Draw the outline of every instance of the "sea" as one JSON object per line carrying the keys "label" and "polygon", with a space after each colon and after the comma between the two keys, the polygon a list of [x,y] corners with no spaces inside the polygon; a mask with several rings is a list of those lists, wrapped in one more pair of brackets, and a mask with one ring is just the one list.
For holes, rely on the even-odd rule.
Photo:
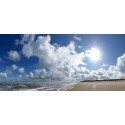
{"label": "sea", "polygon": [[47,82],[41,81],[42,82],[38,81],[40,82],[36,81],[10,81],[12,82],[8,81],[6,82],[0,82],[0,91],[65,91],[71,88],[76,84],[78,83],[76,82],[69,82],[55,81],[51,81]]}

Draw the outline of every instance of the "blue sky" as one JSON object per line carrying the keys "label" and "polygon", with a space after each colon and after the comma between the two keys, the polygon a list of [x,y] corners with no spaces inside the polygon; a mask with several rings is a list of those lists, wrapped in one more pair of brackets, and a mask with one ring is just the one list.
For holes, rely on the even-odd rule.
{"label": "blue sky", "polygon": [[[102,74],[98,79],[102,79],[102,77],[110,75],[114,76],[116,73],[118,78],[124,77],[124,64],[125,42],[125,35],[123,34],[81,34],[53,34],[47,35],[49,34],[30,35],[24,34],[26,35],[18,34],[1,34],[0,37],[0,70],[1,74],[0,77],[1,79],[5,78],[4,75],[8,78],[29,78],[36,79],[34,78],[47,79],[59,79],[57,74],[60,74],[59,78],[64,79],[64,78],[71,79],[75,78],[79,79],[83,79],[85,78],[89,79],[96,78],[95,74],[98,75],[99,69],[106,71],[104,72],[108,74]],[[93,55],[95,59],[99,52],[100,58],[95,61],[89,58]],[[89,53],[93,53],[92,48],[98,51],[95,55]],[[114,67],[113,72],[110,71],[112,65]],[[16,67],[14,70],[11,65],[15,65]],[[29,50],[29,46],[33,53],[31,54]],[[89,76],[84,72],[89,71]],[[80,61],[85,62],[84,66]],[[86,54],[88,49],[89,56]],[[72,74],[69,76],[67,76],[67,73]],[[54,63],[58,63],[55,67]],[[87,69],[83,71],[81,68]],[[79,74],[79,76],[75,76],[75,74]],[[68,66],[68,70],[63,70],[67,68]],[[119,61],[117,60],[119,56]],[[97,73],[92,73],[95,71]],[[69,60],[69,62],[65,60]],[[82,74],[78,73],[82,72]],[[55,78],[56,74],[57,77]],[[83,57],[80,56],[83,55]]]}

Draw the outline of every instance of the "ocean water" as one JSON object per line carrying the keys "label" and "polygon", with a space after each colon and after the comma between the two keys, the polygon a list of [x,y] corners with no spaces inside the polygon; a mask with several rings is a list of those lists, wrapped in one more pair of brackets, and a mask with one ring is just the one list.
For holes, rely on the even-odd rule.
{"label": "ocean water", "polygon": [[75,84],[77,83],[75,82],[62,82],[58,81],[54,82],[40,82],[36,81],[38,82],[34,81],[35,82],[31,81],[27,81],[29,82],[24,81],[18,82],[12,81],[14,82],[0,82],[0,91],[64,91],[70,88]]}

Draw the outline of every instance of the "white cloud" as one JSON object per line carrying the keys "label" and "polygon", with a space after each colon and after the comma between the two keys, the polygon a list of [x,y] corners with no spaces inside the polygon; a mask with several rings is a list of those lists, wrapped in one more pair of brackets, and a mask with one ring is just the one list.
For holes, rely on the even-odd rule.
{"label": "white cloud", "polygon": [[125,68],[124,64],[125,60],[125,54],[121,55],[123,56],[118,57],[117,62],[117,66],[116,64],[117,71],[121,73],[121,74],[125,74]]}
{"label": "white cloud", "polygon": [[21,57],[17,51],[14,51],[12,50],[8,52],[8,59],[12,60],[13,61],[20,61]]}
{"label": "white cloud", "polygon": [[23,46],[23,50],[22,51],[25,56],[25,57],[30,58],[32,55],[33,57],[33,50],[32,45],[28,44],[27,44]]}
{"label": "white cloud", "polygon": [[81,74],[81,78],[84,80],[99,80],[106,79],[110,79],[111,77],[110,72],[109,74],[108,70],[106,70],[102,68],[101,68],[97,70],[89,70],[84,67],[80,69],[82,70],[78,73]]}
{"label": "white cloud", "polygon": [[78,35],[74,35],[74,39],[78,41],[81,41],[82,40],[81,37],[76,36]]}
{"label": "white cloud", "polygon": [[33,71],[34,73],[31,72],[30,75],[31,77],[40,78],[45,78],[47,75],[47,71],[44,69],[37,69]]}
{"label": "white cloud", "polygon": [[116,66],[111,65],[110,67],[109,65],[109,72],[112,73],[117,73]]}
{"label": "white cloud", "polygon": [[63,65],[67,64],[71,66],[75,67],[81,64],[82,65],[84,65],[83,59],[85,58],[85,54],[84,52],[78,53],[75,51],[75,46],[73,42],[69,42],[71,43],[67,46],[63,46],[59,47],[55,46],[50,43],[51,42],[51,38],[48,34],[47,36],[39,36],[36,41],[30,41],[26,44],[24,44],[22,51],[25,57],[29,58],[33,56],[38,57],[39,61],[39,64],[43,67],[54,67],[58,68],[63,66]]}
{"label": "white cloud", "polygon": [[14,64],[10,67],[12,67],[12,70],[17,70],[19,67],[16,65]]}
{"label": "white cloud", "polygon": [[34,41],[35,37],[35,35],[33,34],[24,34],[20,42],[21,45],[23,45],[30,41],[30,42]]}
{"label": "white cloud", "polygon": [[23,69],[22,67],[18,69],[19,74],[20,73],[24,73],[25,72],[24,67]]}
{"label": "white cloud", "polygon": [[109,72],[113,75],[111,76],[115,76],[112,78],[116,77],[114,78],[125,78],[125,68],[124,64],[125,60],[125,54],[123,54],[123,55],[117,58],[117,62],[116,66],[113,65],[109,66]]}
{"label": "white cloud", "polygon": [[15,41],[15,45],[19,46],[17,45],[23,45],[30,41],[34,41],[35,37],[35,35],[33,34],[26,34],[22,35],[22,36],[21,40],[16,39]]}
{"label": "white cloud", "polygon": [[109,68],[109,72],[113,74],[115,77],[116,78],[125,78],[125,65],[124,67],[125,59],[125,54],[123,54],[123,55],[117,58],[117,62],[116,66],[112,66],[112,64]]}
{"label": "white cloud", "polygon": [[1,72],[0,74],[0,78],[6,78],[7,77],[7,73],[5,73]]}
{"label": "white cloud", "polygon": [[24,73],[25,71],[26,70],[22,67],[16,66],[18,65],[12,64],[14,65],[8,66],[6,68],[5,73],[9,74],[8,75],[13,73],[13,71],[18,71],[20,73]]}
{"label": "white cloud", "polygon": [[109,67],[109,65],[104,63],[100,66],[103,67]]}
{"label": "white cloud", "polygon": [[[77,53],[75,50],[75,43],[71,41],[68,46],[60,46],[57,44],[51,44],[51,38],[48,34],[47,36],[39,36],[35,41],[29,40],[31,41],[25,41],[25,43],[23,45],[22,52],[26,58],[28,58],[33,57],[33,56],[38,58],[39,62],[39,67],[40,65],[41,69],[34,71],[29,75],[30,77],[43,78],[54,79],[58,78],[62,79],[67,78],[73,78],[71,77],[75,76],[76,70],[80,69],[79,68],[79,66],[83,66],[87,65],[84,61],[85,58],[87,57],[85,52],[83,52]],[[46,70],[47,74],[42,72],[47,68],[48,69],[47,72]]]}
{"label": "white cloud", "polygon": [[[90,51],[92,50],[87,50],[84,52],[77,53],[75,50],[75,44],[74,42],[70,42],[70,44],[66,46],[62,46],[56,45],[57,46],[51,44],[51,38],[48,34],[47,36],[39,36],[35,41],[29,40],[31,41],[25,41],[25,44],[23,44],[23,48],[22,51],[25,57],[29,58],[33,56],[37,57],[39,60],[39,64],[41,67],[41,69],[37,69],[31,72],[30,71],[29,77],[32,78],[54,79],[64,79],[62,80],[69,79],[92,79],[106,79],[111,78],[110,73],[108,70],[106,71],[102,68],[95,71],[93,71],[86,69],[85,65],[87,64],[84,62],[85,58],[89,57]],[[48,70],[45,69],[47,68]]]}
{"label": "white cloud", "polygon": [[[124,63],[125,59],[125,54],[124,54],[120,57],[117,60],[117,64],[116,66],[112,65],[110,66],[106,64],[102,64],[101,67],[104,67],[97,70],[90,70],[85,67],[86,65],[87,64],[83,61],[90,56],[90,54],[91,50],[87,50],[84,52],[76,52],[75,47],[76,47],[74,42],[70,42],[69,45],[65,46],[60,46],[57,44],[51,44],[51,38],[48,34],[47,36],[38,36],[38,37],[35,41],[34,36],[25,36],[22,41],[26,41],[21,45],[23,45],[22,52],[23,54],[26,58],[37,57],[39,61],[39,64],[40,68],[32,71],[33,72],[30,72],[28,77],[33,78],[52,79],[56,80],[59,79],[65,80],[67,79],[88,80],[104,79],[119,78],[123,77],[125,73]],[[109,68],[108,70],[102,69],[106,67],[110,67]]]}
{"label": "white cloud", "polygon": [[30,72],[30,76],[29,74],[30,78],[34,78],[34,76],[33,72]]}

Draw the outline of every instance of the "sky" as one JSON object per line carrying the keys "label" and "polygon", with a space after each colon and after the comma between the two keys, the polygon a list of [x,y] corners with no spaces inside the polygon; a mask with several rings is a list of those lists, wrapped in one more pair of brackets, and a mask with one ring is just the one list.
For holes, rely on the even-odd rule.
{"label": "sky", "polygon": [[69,81],[78,80],[91,80],[110,79],[125,78],[125,69],[124,65],[125,57],[125,34],[35,34],[37,35],[31,34],[0,34],[0,81],[11,80],[33,80],[37,79],[46,81],[49,80],[61,81],[62,80]]}

